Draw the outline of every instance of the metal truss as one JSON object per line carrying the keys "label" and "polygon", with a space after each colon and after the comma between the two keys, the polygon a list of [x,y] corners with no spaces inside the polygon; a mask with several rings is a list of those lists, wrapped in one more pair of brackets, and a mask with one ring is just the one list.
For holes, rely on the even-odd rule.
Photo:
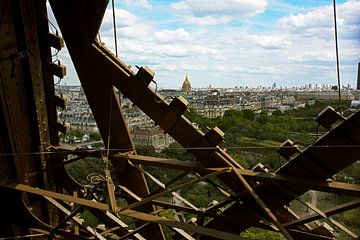
{"label": "metal truss", "polygon": [[[49,32],[45,0],[1,0],[0,5],[3,9],[4,21],[0,23],[0,68],[1,72],[0,139],[0,193],[9,200],[0,208],[7,215],[0,221],[8,230],[0,230],[0,236],[32,234],[35,239],[166,239],[162,228],[166,226],[176,239],[246,239],[239,235],[251,226],[280,233],[287,239],[335,239],[333,233],[315,222],[322,219],[354,239],[359,237],[333,218],[334,214],[360,207],[360,201],[356,200],[328,209],[320,209],[302,200],[300,196],[310,190],[348,195],[359,199],[360,186],[331,180],[333,175],[360,159],[360,110],[346,118],[329,107],[317,119],[329,131],[302,152],[290,140],[281,145],[278,151],[288,162],[275,172],[245,169],[220,147],[224,135],[219,128],[210,129],[206,134],[196,128],[183,114],[189,105],[183,97],[177,97],[170,103],[148,86],[155,75],[148,67],[140,67],[137,74],[95,39],[108,2],[104,0],[50,0],[50,4],[59,25],[63,37]],[[56,107],[65,107],[66,100],[54,92],[54,76],[62,77],[66,72],[63,65],[51,62],[51,48],[62,49],[64,38],[103,140],[107,145],[107,150],[91,150],[59,145],[58,131],[66,131],[66,125],[57,122]],[[117,91],[121,92],[195,157],[197,162],[190,162],[138,155],[131,139],[123,116]],[[76,182],[65,170],[65,165],[92,156],[103,161],[104,175],[97,179],[99,186],[84,186]],[[206,208],[199,207],[181,194],[182,190],[193,187],[202,181],[212,185],[222,196],[222,200]],[[177,170],[179,174],[167,182],[163,182],[147,171],[147,167],[163,168]],[[103,228],[88,227],[79,216],[79,210],[87,209],[103,223]],[[316,213],[300,217],[291,210],[289,204],[294,200],[299,201]],[[163,212],[170,209],[176,214],[171,218],[162,216]],[[150,193],[148,181],[155,183],[159,188]],[[181,204],[164,201],[163,196],[171,197]],[[194,216],[195,221],[187,222],[181,215]],[[119,199],[126,201],[120,205]]]}

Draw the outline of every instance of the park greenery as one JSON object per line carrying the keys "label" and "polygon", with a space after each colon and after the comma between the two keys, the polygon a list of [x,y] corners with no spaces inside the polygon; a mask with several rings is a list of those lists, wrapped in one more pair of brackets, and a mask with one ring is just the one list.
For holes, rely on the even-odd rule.
{"label": "park greenery", "polygon": [[[327,130],[315,122],[317,115],[330,103],[315,102],[311,104],[307,104],[305,108],[288,110],[283,112],[276,110],[264,110],[257,112],[249,109],[241,110],[227,110],[223,116],[211,119],[203,117],[192,109],[185,115],[191,122],[196,123],[201,130],[206,133],[210,128],[219,127],[225,134],[225,138],[221,146],[241,165],[246,168],[253,168],[257,163],[261,163],[274,171],[287,162],[275,151],[285,140],[290,139],[303,149],[315,142]],[[216,186],[223,186],[219,180],[214,179],[211,181],[196,185],[189,189],[182,190],[180,194],[197,207],[208,207],[213,200],[220,201],[225,197]],[[196,161],[194,157],[178,144],[174,143],[159,152],[152,146],[137,146],[137,154],[175,159],[185,161]],[[87,159],[73,163],[67,167],[68,171],[79,181],[84,184],[88,184],[87,176],[92,173],[102,174],[101,170],[103,165],[100,160],[92,158]],[[360,234],[360,209],[358,208],[334,216],[336,220],[347,224],[356,233]],[[339,181],[355,183],[360,183],[360,163],[358,162],[334,176]],[[153,167],[145,167],[147,171],[164,183],[169,181],[180,174],[180,171]],[[335,194],[324,194],[318,204],[319,208],[332,206],[352,200],[350,197],[339,196]],[[241,235],[254,239],[284,239],[279,234],[252,228]],[[157,191],[160,187],[148,178],[149,187],[151,192]],[[298,204],[293,204],[293,206],[301,215],[309,210]],[[197,177],[191,174],[176,183],[177,185]],[[166,211],[165,216],[173,218],[174,211]],[[172,201],[171,195],[161,200]],[[99,135],[92,135],[92,139],[99,139]],[[342,239],[347,239],[343,233],[339,233]],[[349,114],[344,107],[344,115]],[[75,136],[82,137],[78,131]],[[345,101],[342,106],[349,105]],[[302,196],[306,200],[309,196]],[[187,216],[188,219],[195,216]]]}

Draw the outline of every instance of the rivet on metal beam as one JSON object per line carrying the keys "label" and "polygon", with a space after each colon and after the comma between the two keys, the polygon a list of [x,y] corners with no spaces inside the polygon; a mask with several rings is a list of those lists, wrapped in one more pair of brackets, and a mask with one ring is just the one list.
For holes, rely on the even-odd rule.
{"label": "rivet on metal beam", "polygon": [[330,106],[329,106],[324,109],[324,110],[320,112],[316,120],[316,121],[328,130],[330,130],[337,121],[341,120],[345,120],[345,118],[333,108]]}
{"label": "rivet on metal beam", "polygon": [[301,153],[301,151],[294,142],[288,139],[283,143],[277,151],[280,155],[284,157],[285,159],[290,160],[290,158],[296,154]]}
{"label": "rivet on metal beam", "polygon": [[153,79],[155,74],[155,72],[151,69],[149,67],[145,66],[146,67],[140,67],[135,77],[140,80],[144,83],[144,85],[148,86]]}
{"label": "rivet on metal beam", "polygon": [[57,122],[56,124],[56,128],[59,129],[57,130],[64,134],[68,133],[69,129],[69,123],[64,123],[64,124]]}
{"label": "rivet on metal beam", "polygon": [[206,138],[211,142],[212,146],[216,146],[220,144],[223,141],[224,137],[224,133],[217,127],[211,129],[206,133],[205,138]]}
{"label": "rivet on metal beam", "polygon": [[56,96],[55,94],[52,99],[54,104],[57,106],[63,108],[61,109],[65,109],[65,107],[66,107],[68,103],[68,99],[66,97],[60,96]]}
{"label": "rivet on metal beam", "polygon": [[251,169],[256,172],[260,172],[269,173],[270,169],[262,164],[263,163],[258,163]]}
{"label": "rivet on metal beam", "polygon": [[54,63],[50,63],[49,65],[49,69],[51,73],[60,78],[64,78],[64,77],[66,74],[66,67],[63,65]]}
{"label": "rivet on metal beam", "polygon": [[180,115],[182,115],[188,108],[189,103],[188,102],[184,97],[180,96],[175,98],[174,98],[172,102],[170,103],[170,107]]}
{"label": "rivet on metal beam", "polygon": [[52,34],[53,33],[48,33],[48,42],[50,46],[58,50],[60,50],[65,46],[64,41],[64,40],[61,36]]}

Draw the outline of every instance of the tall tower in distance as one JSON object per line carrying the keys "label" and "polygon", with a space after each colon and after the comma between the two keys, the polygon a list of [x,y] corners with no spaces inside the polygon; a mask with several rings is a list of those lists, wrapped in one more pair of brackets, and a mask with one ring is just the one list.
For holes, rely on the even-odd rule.
{"label": "tall tower in distance", "polygon": [[358,64],[358,69],[357,84],[357,90],[360,90],[360,61]]}
{"label": "tall tower in distance", "polygon": [[186,76],[182,86],[182,92],[187,94],[190,93],[191,93],[191,85],[189,79],[188,81],[188,76],[186,73]]}

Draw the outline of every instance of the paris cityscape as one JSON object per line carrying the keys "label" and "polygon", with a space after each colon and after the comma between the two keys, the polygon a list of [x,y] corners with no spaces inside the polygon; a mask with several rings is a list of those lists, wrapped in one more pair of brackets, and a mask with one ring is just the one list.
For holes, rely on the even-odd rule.
{"label": "paris cityscape", "polygon": [[[169,101],[175,97],[182,96],[189,102],[189,107],[204,117],[209,118],[223,117],[224,113],[228,110],[238,110],[249,109],[253,110],[258,114],[265,109],[270,114],[276,110],[284,111],[293,109],[304,108],[306,104],[310,104],[315,101],[334,102],[338,101],[339,93],[337,90],[337,86],[310,84],[299,87],[293,87],[277,88],[275,83],[270,87],[259,87],[253,88],[247,87],[225,88],[214,88],[210,85],[206,88],[192,89],[190,80],[186,74],[182,85],[177,89],[162,89],[158,90],[159,94]],[[119,94],[124,115],[135,144],[144,145],[151,145],[158,149],[167,147],[175,141],[166,134],[149,118],[143,112],[133,105],[131,101]],[[91,133],[98,132],[95,120],[87,103],[85,94],[80,86],[72,86],[62,85],[57,88],[58,93],[63,95],[67,100],[68,103],[67,108],[58,112],[59,120],[67,124],[70,130],[80,130],[87,134]],[[341,96],[342,100],[350,102],[350,107],[356,109],[360,103],[360,89],[355,89],[348,85],[341,88]],[[82,139],[76,139],[78,143]],[[86,136],[84,140],[88,140]]]}

